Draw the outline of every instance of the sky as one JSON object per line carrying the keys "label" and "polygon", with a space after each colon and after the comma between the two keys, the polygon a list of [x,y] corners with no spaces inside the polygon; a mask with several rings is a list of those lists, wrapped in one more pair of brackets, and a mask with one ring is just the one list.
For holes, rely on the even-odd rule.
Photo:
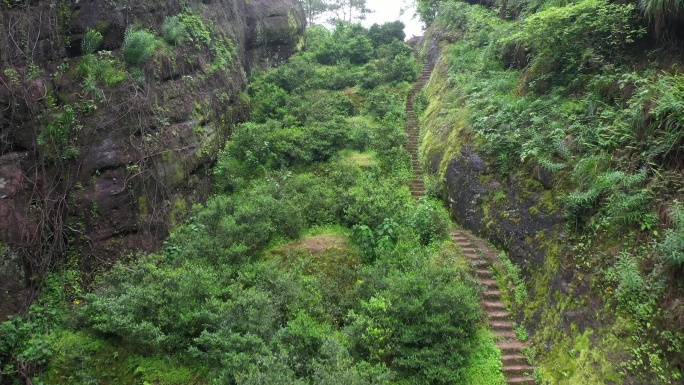
{"label": "sky", "polygon": [[[381,24],[399,19],[406,25],[405,30],[406,37],[409,38],[414,35],[418,36],[422,35],[422,23],[416,18],[412,18],[415,11],[415,4],[413,0],[366,0],[367,7],[375,12],[366,15],[366,20],[361,23],[368,27],[375,23]],[[405,9],[400,17],[402,7]]]}

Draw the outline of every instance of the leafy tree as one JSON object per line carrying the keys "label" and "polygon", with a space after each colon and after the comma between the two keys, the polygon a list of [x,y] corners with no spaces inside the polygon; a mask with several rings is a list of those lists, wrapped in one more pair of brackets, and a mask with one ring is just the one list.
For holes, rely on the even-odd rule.
{"label": "leafy tree", "polygon": [[444,2],[444,0],[417,0],[417,5],[416,12],[419,17],[426,25],[430,25],[435,18],[440,4]]}
{"label": "leafy tree", "polygon": [[309,26],[313,26],[316,20],[320,15],[324,13],[329,9],[329,5],[327,0],[299,0],[307,16],[307,21]]}
{"label": "leafy tree", "polygon": [[356,21],[365,19],[367,14],[373,12],[366,7],[366,0],[329,0],[329,9],[333,14],[329,21],[334,22],[341,21],[350,23]]}
{"label": "leafy tree", "polygon": [[[377,282],[378,290],[372,297],[361,301],[360,306],[349,314],[350,324],[346,331],[351,337],[354,352],[370,362],[385,363],[388,367],[397,371],[402,378],[413,384],[458,384],[463,366],[475,334],[480,313],[475,291],[461,282],[453,280],[454,272],[447,268],[429,267],[427,261],[415,260],[404,270],[392,270]],[[367,272],[373,276],[383,269]],[[371,282],[373,277],[366,277]]]}
{"label": "leafy tree", "polygon": [[405,36],[404,30],[405,26],[404,23],[400,21],[395,21],[382,24],[383,25],[373,24],[369,29],[368,35],[376,49],[378,46],[389,44],[396,40],[404,42]]}

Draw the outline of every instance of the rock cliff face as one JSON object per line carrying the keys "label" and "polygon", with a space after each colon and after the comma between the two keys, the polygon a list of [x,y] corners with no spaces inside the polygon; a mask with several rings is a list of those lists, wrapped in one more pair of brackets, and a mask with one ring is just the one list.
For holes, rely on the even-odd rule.
{"label": "rock cliff face", "polygon": [[[123,253],[155,248],[170,226],[184,218],[193,203],[202,200],[210,190],[211,179],[210,168],[235,123],[247,119],[250,103],[245,93],[247,75],[255,68],[283,61],[299,46],[306,19],[296,0],[236,0],[102,1],[98,0],[10,1],[0,4],[0,237],[0,298],[4,312],[16,310],[22,301],[18,294],[37,276],[62,263],[85,272],[93,272]],[[142,44],[153,48],[149,59],[137,65],[125,55],[136,55],[133,42],[125,49],[126,30],[147,30],[155,38]],[[176,21],[176,36],[171,21]]]}

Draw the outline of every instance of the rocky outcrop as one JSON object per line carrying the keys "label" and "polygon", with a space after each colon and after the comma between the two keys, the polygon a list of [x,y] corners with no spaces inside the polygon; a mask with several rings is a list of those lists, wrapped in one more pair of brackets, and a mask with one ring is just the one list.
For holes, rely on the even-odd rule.
{"label": "rocky outcrop", "polygon": [[543,243],[547,239],[562,239],[564,235],[563,229],[564,223],[556,205],[552,190],[548,190],[532,175],[510,175],[503,178],[490,170],[484,157],[470,146],[465,145],[461,150],[449,163],[446,169],[445,178],[446,199],[452,215],[463,227],[472,231],[502,247],[508,252],[510,258],[520,266],[526,269],[542,264],[547,248]]}
{"label": "rocky outcrop", "polygon": [[[4,2],[0,7],[0,136],[0,246],[7,245],[22,257],[24,277],[0,273],[0,291],[21,279],[26,287],[32,278],[65,261],[90,274],[125,252],[155,249],[170,227],[184,218],[193,203],[200,201],[211,191],[211,167],[235,123],[245,120],[249,113],[249,99],[244,92],[248,75],[255,67],[272,65],[288,58],[300,45],[306,19],[296,0],[253,0],[129,1],[50,1]],[[122,50],[125,34],[128,27],[147,29],[155,35],[154,52],[142,68],[126,63]],[[190,15],[186,37],[177,44],[164,43],[163,25],[172,15]],[[99,31],[103,40],[96,54],[84,55],[81,44],[88,30]]]}

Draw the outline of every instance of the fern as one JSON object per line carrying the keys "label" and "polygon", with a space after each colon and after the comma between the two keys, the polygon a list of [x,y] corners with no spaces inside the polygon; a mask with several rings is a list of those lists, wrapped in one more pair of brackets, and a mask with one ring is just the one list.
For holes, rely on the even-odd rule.
{"label": "fern", "polygon": [[637,224],[645,223],[649,215],[648,208],[650,205],[653,195],[651,191],[647,189],[643,189],[635,193],[629,192],[627,193],[619,191],[611,195],[607,201],[606,212],[612,221],[625,225]]}
{"label": "fern", "polygon": [[620,256],[615,268],[618,280],[618,286],[616,290],[616,298],[618,302],[618,309],[638,317],[641,312],[641,308],[648,300],[647,295],[643,290],[648,286],[633,256],[624,251]]}
{"label": "fern", "polygon": [[600,173],[594,179],[590,176],[591,168],[598,167],[597,158],[589,159],[579,163],[573,171],[583,177],[584,185],[584,191],[575,191],[563,197],[567,208],[566,215],[577,222],[581,222],[582,218],[590,209],[595,208],[601,201],[606,204],[604,212],[613,220],[623,224],[638,223],[642,224],[647,223],[649,228],[651,223],[647,209],[652,199],[652,194],[649,190],[638,187],[647,179],[647,173],[643,170],[635,175],[616,170]]}
{"label": "fern", "polygon": [[548,171],[553,172],[557,172],[565,168],[565,164],[563,163],[555,162],[545,157],[539,157],[538,161],[542,168],[543,168]]}
{"label": "fern", "polygon": [[675,200],[669,208],[668,213],[671,219],[673,226],[673,228],[666,230],[663,239],[658,245],[663,259],[671,264],[679,266],[684,265],[684,205],[678,201]]}

